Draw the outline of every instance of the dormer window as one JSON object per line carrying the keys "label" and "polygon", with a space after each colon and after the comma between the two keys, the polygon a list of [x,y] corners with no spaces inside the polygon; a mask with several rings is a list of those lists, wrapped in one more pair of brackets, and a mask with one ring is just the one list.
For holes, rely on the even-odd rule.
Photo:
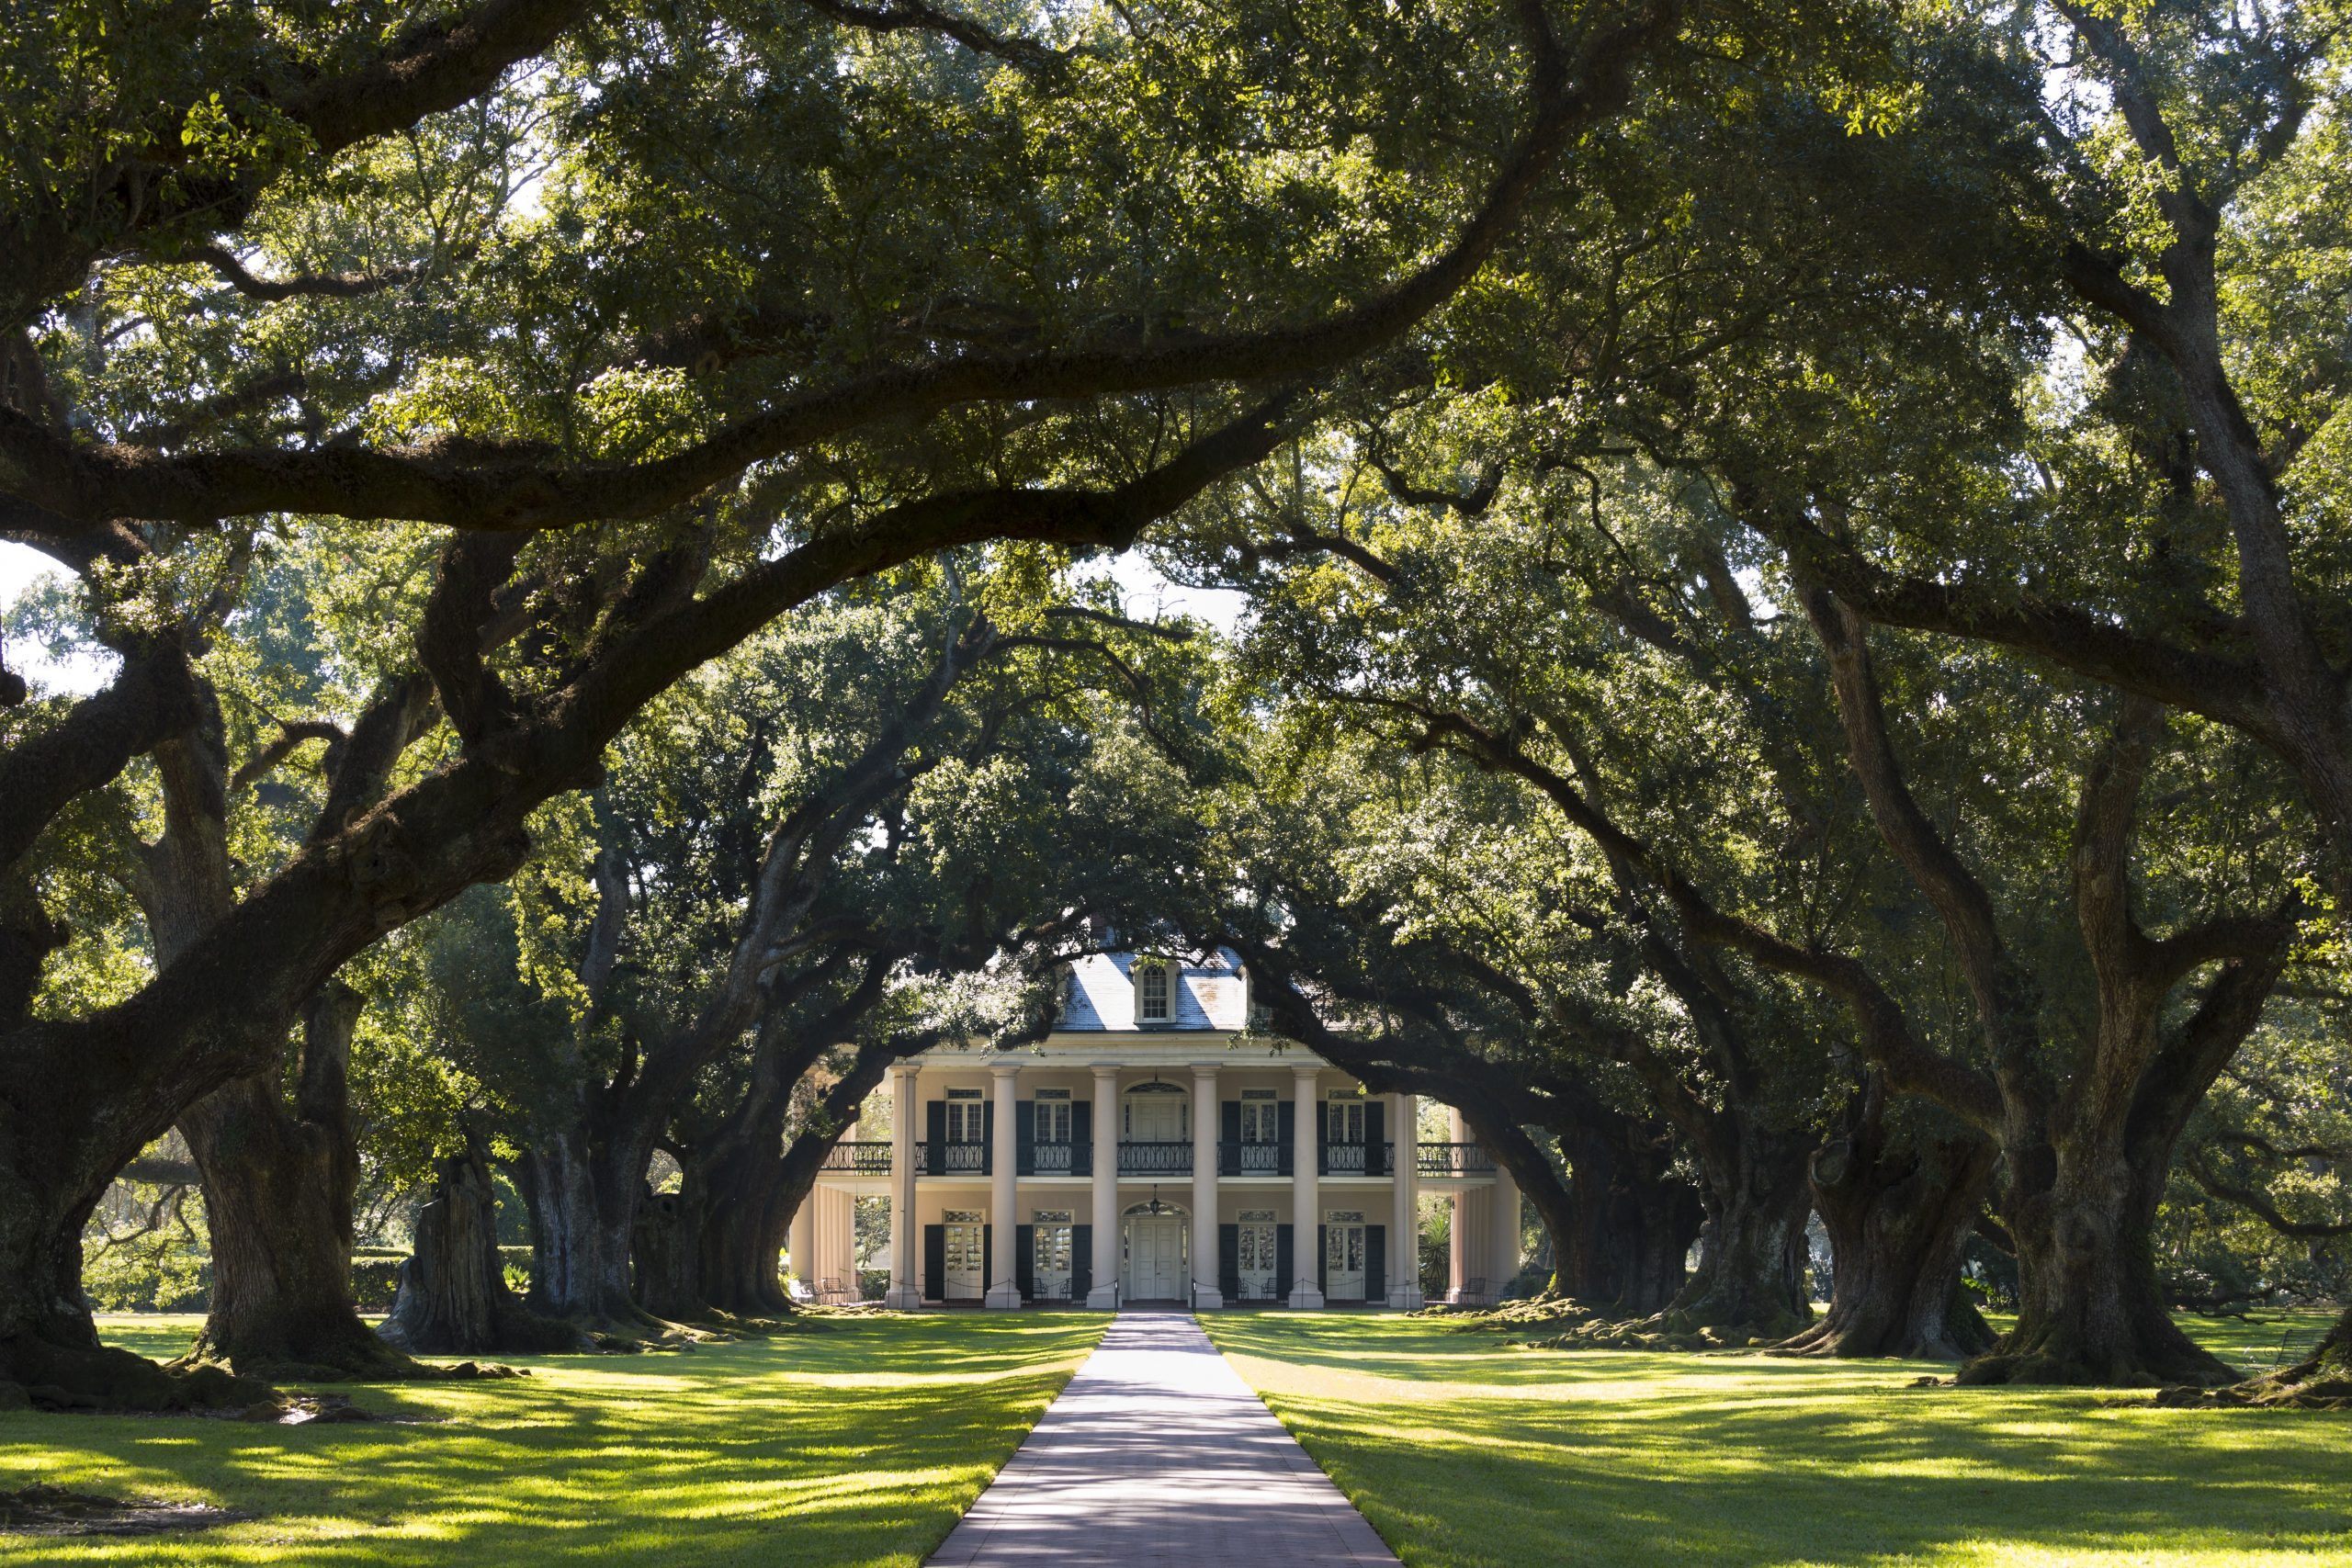
{"label": "dormer window", "polygon": [[1163,960],[1143,959],[1136,962],[1134,967],[1136,1020],[1140,1022],[1170,1022],[1172,1017],[1172,983],[1169,966]]}

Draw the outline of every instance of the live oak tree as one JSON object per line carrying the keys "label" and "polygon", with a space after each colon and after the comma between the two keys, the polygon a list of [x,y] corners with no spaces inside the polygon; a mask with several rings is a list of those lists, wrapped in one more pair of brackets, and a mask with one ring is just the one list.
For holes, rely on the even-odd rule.
{"label": "live oak tree", "polygon": [[[42,1387],[141,1404],[208,1396],[98,1350],[76,1287],[81,1224],[111,1175],[204,1096],[277,1061],[301,1004],[368,942],[526,860],[532,812],[596,776],[604,746],[664,687],[765,623],[853,577],[982,537],[1112,547],[1261,456],[1312,406],[1302,387],[1398,338],[1477,272],[1575,135],[1620,108],[1674,15],[1329,17],[1314,34],[1241,24],[1226,50],[1196,48],[1224,19],[1170,13],[1138,33],[1111,14],[996,33],[946,16],[716,6],[706,16],[493,0],[424,20],[388,10],[184,12],[151,28],[96,30],[71,9],[11,33],[10,294],[0,466],[6,531],[81,573],[118,672],[95,696],[15,710],[1,766],[1,1051],[21,1092],[0,1132],[0,1373]],[[183,587],[208,540],[363,537],[386,566],[379,680],[334,722],[351,738],[300,853],[240,875],[129,993],[89,1006],[44,990],[44,965],[67,941],[26,860],[71,805],[157,749],[203,742],[207,618]],[[1362,122],[1414,126],[1416,111],[1497,130],[1490,138],[1376,146],[1369,161],[1301,159]],[[1305,53],[1328,69],[1245,136],[1230,107]],[[1381,221],[1350,227],[1374,187]]]}

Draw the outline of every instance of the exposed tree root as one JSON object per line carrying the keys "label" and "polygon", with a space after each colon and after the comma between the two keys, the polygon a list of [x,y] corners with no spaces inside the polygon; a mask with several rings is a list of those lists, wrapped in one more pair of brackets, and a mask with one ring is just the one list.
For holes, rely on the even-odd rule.
{"label": "exposed tree root", "polygon": [[1931,1324],[1891,1319],[1884,1314],[1839,1314],[1835,1312],[1770,1349],[1770,1354],[1810,1358],[1879,1358],[1963,1361],[1992,1349],[1998,1337],[1972,1304],[1962,1301]]}
{"label": "exposed tree root", "polygon": [[1689,1314],[1672,1310],[1637,1318],[1618,1318],[1569,1298],[1555,1296],[1507,1303],[1493,1308],[1431,1307],[1423,1314],[1453,1321],[1464,1329],[1521,1333],[1551,1327],[1559,1331],[1522,1342],[1531,1348],[1558,1349],[1615,1349],[1686,1352],[1749,1348],[1784,1338],[1790,1325],[1770,1323],[1722,1325],[1696,1322]]}
{"label": "exposed tree root", "polygon": [[2168,1408],[2297,1409],[2332,1411],[2352,1410],[2352,1313],[2346,1314],[2308,1358],[2291,1366],[2224,1387],[2178,1386],[2160,1390],[2154,1404]]}
{"label": "exposed tree root", "polygon": [[256,1516],[201,1504],[120,1500],[39,1483],[0,1495],[0,1533],[50,1537],[131,1536],[199,1529],[248,1520]]}
{"label": "exposed tree root", "polygon": [[249,1348],[226,1356],[218,1353],[208,1334],[171,1366],[190,1370],[209,1366],[225,1367],[240,1375],[273,1383],[371,1382],[442,1380],[447,1370],[418,1360],[375,1335],[355,1317],[350,1322],[354,1332],[308,1337],[298,1347],[282,1344],[271,1349]]}
{"label": "exposed tree root", "polygon": [[98,1346],[62,1346],[30,1335],[0,1342],[0,1408],[96,1411],[171,1412],[246,1407],[274,1397],[274,1391],[263,1381],[216,1366],[164,1366],[122,1349]]}

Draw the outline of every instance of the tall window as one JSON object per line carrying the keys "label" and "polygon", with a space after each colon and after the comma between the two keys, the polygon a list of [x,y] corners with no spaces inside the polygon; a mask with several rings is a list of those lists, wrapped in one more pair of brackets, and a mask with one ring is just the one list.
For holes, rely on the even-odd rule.
{"label": "tall window", "polygon": [[1162,1022],[1170,1021],[1171,983],[1169,966],[1161,960],[1138,961],[1136,967],[1136,1015],[1139,1021]]}
{"label": "tall window", "polygon": [[983,1141],[985,1105],[981,1090],[951,1089],[946,1091],[946,1138],[949,1143],[978,1145]]}

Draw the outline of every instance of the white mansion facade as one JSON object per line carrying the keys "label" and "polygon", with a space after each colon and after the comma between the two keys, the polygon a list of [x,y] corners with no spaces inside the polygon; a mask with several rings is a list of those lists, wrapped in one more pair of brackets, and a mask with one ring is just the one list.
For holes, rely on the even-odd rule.
{"label": "white mansion facade", "polygon": [[1073,964],[1063,1015],[1041,1046],[1007,1053],[944,1045],[893,1068],[889,1141],[842,1140],[789,1228],[788,1262],[797,1288],[824,1300],[854,1297],[854,1201],[886,1195],[890,1205],[888,1305],[1071,1303],[1103,1308],[1147,1300],[1208,1308],[1244,1303],[1420,1305],[1417,1240],[1421,1193],[1447,1196],[1453,1204],[1449,1297],[1466,1302],[1492,1300],[1520,1268],[1520,1195],[1510,1177],[1464,1136],[1458,1111],[1444,1140],[1422,1140],[1415,1096],[1368,1096],[1359,1082],[1297,1046],[1249,1032],[1249,978],[1230,952],[1193,960],[1125,954],[1093,955]]}

